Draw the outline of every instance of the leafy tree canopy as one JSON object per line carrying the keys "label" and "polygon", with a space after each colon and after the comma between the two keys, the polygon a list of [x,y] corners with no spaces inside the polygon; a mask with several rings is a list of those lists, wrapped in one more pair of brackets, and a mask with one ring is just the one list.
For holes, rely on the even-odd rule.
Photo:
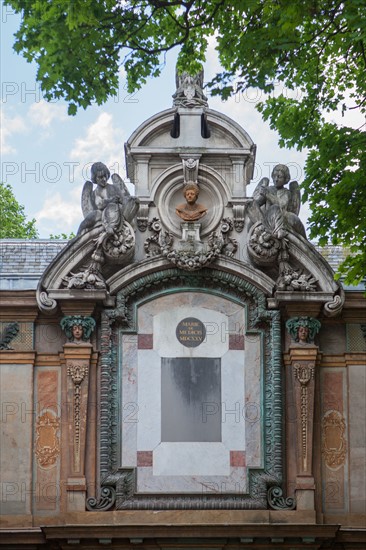
{"label": "leafy tree canopy", "polygon": [[31,239],[39,237],[35,226],[36,220],[27,221],[23,206],[18,203],[13,193],[11,186],[0,182],[0,238],[20,238]]}
{"label": "leafy tree canopy", "polygon": [[[366,106],[366,5],[364,0],[256,0],[236,1],[218,0],[156,1],[130,0],[4,0],[15,9],[22,12],[22,24],[16,35],[15,49],[30,61],[35,60],[39,66],[37,76],[47,99],[64,98],[69,104],[69,114],[75,114],[78,106],[85,108],[93,102],[101,104],[117,93],[120,66],[124,66],[130,93],[142,86],[149,76],[159,76],[164,62],[164,52],[179,46],[178,70],[196,73],[205,59],[209,37],[215,36],[218,54],[223,70],[207,85],[212,92],[224,98],[253,86],[268,93],[265,100],[257,105],[265,120],[280,134],[280,146],[309,150],[303,187],[305,200],[309,201],[312,212],[310,219],[310,238],[319,238],[320,245],[329,242],[347,246],[354,255],[347,258],[341,269],[349,283],[360,281],[366,274],[366,153],[365,124],[356,129],[332,122],[331,113],[356,110],[364,121]],[[291,99],[286,90],[297,90]]]}
{"label": "leafy tree canopy", "polygon": [[69,234],[63,232],[60,234],[53,234],[51,233],[49,237],[52,240],[70,240],[74,238],[76,236],[74,232],[72,232]]}

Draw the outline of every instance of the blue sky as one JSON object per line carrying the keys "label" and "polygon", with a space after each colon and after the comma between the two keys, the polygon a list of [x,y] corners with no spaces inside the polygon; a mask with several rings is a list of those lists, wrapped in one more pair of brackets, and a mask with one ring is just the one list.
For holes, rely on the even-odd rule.
{"label": "blue sky", "polygon": [[[102,106],[92,106],[85,111],[80,109],[75,117],[67,116],[67,104],[62,101],[48,103],[43,100],[42,93],[36,79],[36,65],[28,63],[12,49],[14,41],[13,35],[19,27],[20,18],[8,7],[1,6],[1,34],[2,38],[1,57],[1,179],[12,186],[17,199],[23,205],[29,218],[36,218],[40,237],[46,238],[51,234],[76,232],[82,217],[80,205],[81,190],[85,180],[89,178],[89,166],[96,161],[102,161],[124,178],[124,144],[135,129],[145,120],[154,114],[172,106],[172,95],[175,90],[175,51],[169,54],[161,76],[156,79],[150,79],[143,89],[132,96],[125,91],[125,81],[121,72],[119,95]],[[236,96],[225,102],[215,98],[209,98],[209,107],[224,113],[243,126],[257,145],[257,152],[255,177],[246,194],[251,195],[255,185],[264,176],[269,177],[274,165],[279,162],[289,164],[292,178],[302,182],[306,154],[278,148],[278,137],[261,118],[254,105],[262,96],[254,91],[249,94]],[[219,68],[214,49],[210,48],[205,68],[205,81],[209,80]],[[300,214],[305,223],[308,211],[304,205]]]}

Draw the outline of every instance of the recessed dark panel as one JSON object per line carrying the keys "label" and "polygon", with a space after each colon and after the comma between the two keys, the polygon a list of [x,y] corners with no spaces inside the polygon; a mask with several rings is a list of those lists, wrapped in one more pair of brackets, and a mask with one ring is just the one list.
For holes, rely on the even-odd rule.
{"label": "recessed dark panel", "polygon": [[221,440],[221,359],[217,358],[162,358],[161,410],[161,441],[166,442],[217,442]]}

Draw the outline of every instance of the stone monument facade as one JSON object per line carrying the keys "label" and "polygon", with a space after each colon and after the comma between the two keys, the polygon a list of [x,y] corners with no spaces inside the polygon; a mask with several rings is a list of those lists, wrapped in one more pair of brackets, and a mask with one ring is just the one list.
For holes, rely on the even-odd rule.
{"label": "stone monument facade", "polygon": [[[20,524],[29,534],[29,541],[14,534],[17,548],[111,547],[195,547],[318,548],[340,543],[345,549],[366,539],[361,529],[366,503],[360,460],[364,457],[365,397],[361,390],[366,371],[364,348],[365,308],[358,305],[359,293],[347,294],[327,261],[309,241],[299,217],[300,189],[285,163],[274,166],[271,178],[262,178],[251,197],[246,195],[255,164],[256,146],[245,130],[227,116],[210,109],[203,91],[203,74],[179,76],[172,107],[151,117],[137,128],[125,145],[128,176],[135,189],[132,197],[122,179],[97,158],[82,192],[83,217],[76,237],[61,247],[44,266],[35,289],[4,290],[0,355],[5,404],[3,510],[8,534]],[[18,423],[17,398],[34,412],[24,423]],[[19,492],[18,480],[29,490],[25,499]]]}

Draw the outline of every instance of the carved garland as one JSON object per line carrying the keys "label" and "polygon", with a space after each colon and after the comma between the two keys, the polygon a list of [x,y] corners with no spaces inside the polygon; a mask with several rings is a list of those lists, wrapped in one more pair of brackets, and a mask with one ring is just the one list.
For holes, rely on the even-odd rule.
{"label": "carved garland", "polygon": [[87,364],[69,363],[67,369],[67,373],[70,377],[74,385],[73,408],[74,430],[74,467],[77,472],[80,467],[80,437],[81,415],[81,385],[84,379],[87,378],[89,368]]}
{"label": "carved garland", "polygon": [[290,245],[285,232],[279,237],[280,232],[275,233],[266,227],[263,222],[260,221],[253,224],[249,232],[249,238],[247,247],[249,256],[254,264],[263,267],[278,267],[279,273],[276,283],[277,290],[284,291],[304,291],[308,292],[317,290],[317,281],[308,271],[294,268],[290,265],[290,256],[289,251]]}
{"label": "carved garland", "polygon": [[238,248],[238,241],[228,235],[232,232],[234,226],[233,221],[229,218],[223,218],[221,221],[220,234],[215,231],[210,234],[204,248],[200,251],[192,251],[173,249],[174,238],[168,231],[163,230],[161,222],[158,218],[154,218],[148,225],[148,226],[153,235],[147,238],[144,244],[144,249],[147,257],[153,257],[159,255],[163,255],[167,260],[183,270],[190,271],[198,270],[209,265],[222,254],[233,258]]}
{"label": "carved garland", "polygon": [[[105,310],[102,317],[101,354],[100,473],[101,487],[99,496],[87,499],[87,510],[130,509],[212,509],[216,508],[229,509],[263,509],[276,506],[268,493],[268,486],[276,486],[279,492],[282,481],[282,391],[280,337],[280,315],[278,311],[266,311],[265,295],[246,281],[229,273],[204,268],[197,274],[185,273],[178,269],[174,268],[147,275],[131,283],[121,290],[117,297],[117,310]],[[260,331],[264,334],[265,376],[264,414],[265,444],[264,468],[250,471],[249,478],[249,495],[167,496],[163,497],[134,495],[135,471],[131,469],[118,469],[117,456],[118,425],[119,421],[117,407],[117,337],[120,325],[124,326],[124,332],[136,332],[136,304],[148,296],[158,296],[161,292],[176,289],[181,291],[208,288],[217,295],[248,303],[248,314],[249,328]],[[283,507],[294,508],[294,503],[286,503]]]}
{"label": "carved garland", "polygon": [[301,365],[296,363],[294,366],[295,376],[301,386],[300,402],[301,420],[301,437],[302,459],[304,463],[306,461],[308,442],[308,433],[307,428],[309,403],[308,402],[308,385],[310,381],[314,379],[315,368],[315,364]]}

